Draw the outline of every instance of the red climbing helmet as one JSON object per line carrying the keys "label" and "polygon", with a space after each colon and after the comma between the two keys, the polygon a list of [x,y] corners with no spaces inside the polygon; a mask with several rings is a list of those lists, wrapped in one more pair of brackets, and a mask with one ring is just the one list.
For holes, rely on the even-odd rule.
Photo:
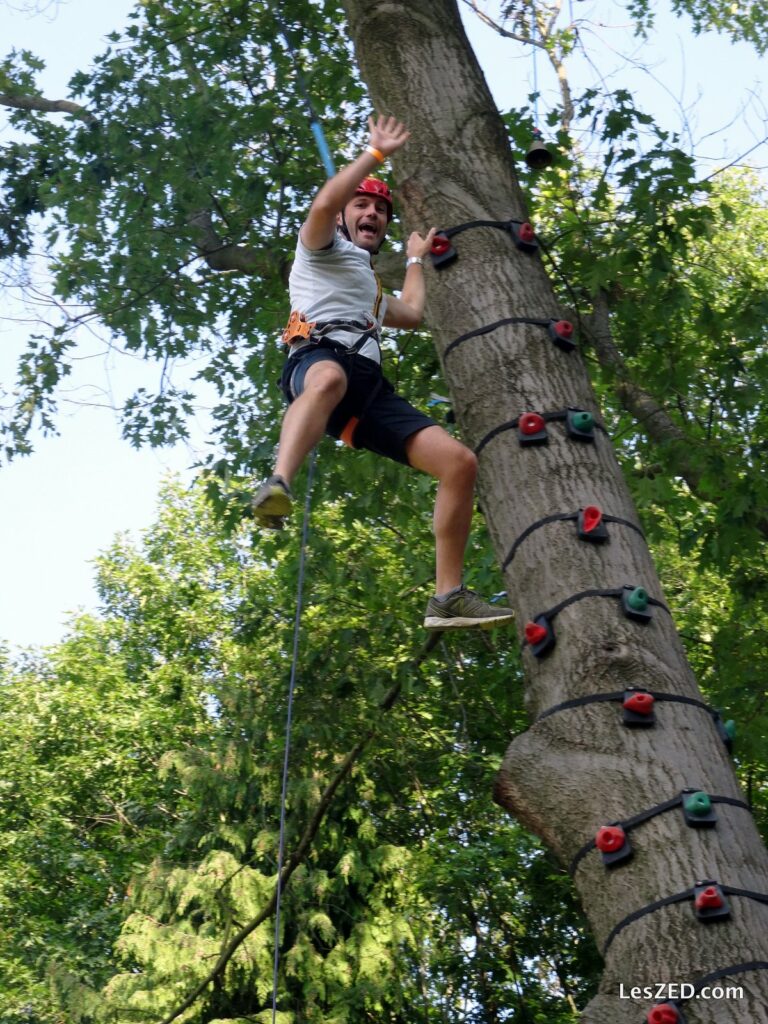
{"label": "red climbing helmet", "polygon": [[386,202],[388,210],[388,222],[393,218],[393,202],[391,190],[385,182],[375,177],[366,177],[358,186],[355,193],[357,195],[372,195],[381,198]]}

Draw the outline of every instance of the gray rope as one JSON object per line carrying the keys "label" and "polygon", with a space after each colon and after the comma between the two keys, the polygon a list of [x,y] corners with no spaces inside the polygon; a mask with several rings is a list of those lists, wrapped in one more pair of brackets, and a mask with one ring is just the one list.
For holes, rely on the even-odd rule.
{"label": "gray rope", "polygon": [[316,461],[316,449],[312,449],[309,461],[299,560],[296,607],[293,636],[292,662],[289,684],[286,723],[281,799],[275,919],[272,1000],[272,1024],[276,1021],[277,994],[279,965],[279,938],[281,911],[282,875],[284,858],[286,806],[292,721],[294,696],[298,659],[305,572],[306,553],[311,505],[311,493]]}

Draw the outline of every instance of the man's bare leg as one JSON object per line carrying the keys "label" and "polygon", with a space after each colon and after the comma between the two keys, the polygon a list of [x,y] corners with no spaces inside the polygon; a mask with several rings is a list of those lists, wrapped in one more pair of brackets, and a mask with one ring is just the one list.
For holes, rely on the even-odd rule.
{"label": "man's bare leg", "polygon": [[471,527],[477,467],[477,459],[473,452],[437,425],[420,430],[406,441],[406,454],[412,466],[430,474],[439,480],[433,520],[436,548],[436,595],[444,594],[461,584],[465,551]]}
{"label": "man's bare leg", "polygon": [[343,369],[332,360],[316,362],[307,371],[302,392],[288,407],[283,420],[275,470],[275,475],[281,476],[289,485],[307,455],[323,436],[331,413],[344,396],[347,386],[347,379]]}
{"label": "man's bare leg", "polygon": [[346,392],[347,379],[343,369],[331,360],[323,360],[309,367],[306,373],[302,392],[289,406],[284,417],[274,474],[259,489],[254,497],[252,506],[255,519],[261,527],[271,529],[281,529],[291,512],[292,501],[290,484],[306,456],[322,437],[331,414]]}
{"label": "man's bare leg", "polygon": [[434,514],[434,529],[436,541],[436,593],[428,602],[424,622],[425,629],[439,631],[460,628],[491,628],[512,623],[515,616],[511,608],[486,603],[477,595],[462,586],[462,574],[465,551],[470,529],[474,502],[474,488],[477,472],[477,459],[473,452],[436,425],[416,433],[406,444],[406,452],[412,465],[436,477],[439,482]]}

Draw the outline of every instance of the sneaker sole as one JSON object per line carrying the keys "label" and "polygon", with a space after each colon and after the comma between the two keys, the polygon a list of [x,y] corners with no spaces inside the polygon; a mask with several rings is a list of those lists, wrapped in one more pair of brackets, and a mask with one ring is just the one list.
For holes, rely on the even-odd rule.
{"label": "sneaker sole", "polygon": [[285,525],[285,518],[281,516],[264,516],[255,516],[257,525],[263,529],[278,530],[284,529]]}
{"label": "sneaker sole", "polygon": [[253,515],[258,524],[267,529],[282,529],[284,525],[284,519],[290,515],[292,510],[292,500],[282,489],[275,487],[263,501],[253,507]]}
{"label": "sneaker sole", "polygon": [[513,623],[515,616],[504,615],[482,618],[482,619],[457,616],[449,618],[443,618],[435,616],[429,616],[424,619],[424,628],[428,630],[445,630],[462,628],[491,629],[500,625]]}

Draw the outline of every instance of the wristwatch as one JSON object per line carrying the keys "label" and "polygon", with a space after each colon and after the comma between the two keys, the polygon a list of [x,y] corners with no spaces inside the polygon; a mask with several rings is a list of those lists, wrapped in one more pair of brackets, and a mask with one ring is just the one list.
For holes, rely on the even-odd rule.
{"label": "wristwatch", "polygon": [[413,264],[417,264],[423,266],[424,261],[422,257],[414,256],[416,257],[408,257],[406,261],[406,269]]}

